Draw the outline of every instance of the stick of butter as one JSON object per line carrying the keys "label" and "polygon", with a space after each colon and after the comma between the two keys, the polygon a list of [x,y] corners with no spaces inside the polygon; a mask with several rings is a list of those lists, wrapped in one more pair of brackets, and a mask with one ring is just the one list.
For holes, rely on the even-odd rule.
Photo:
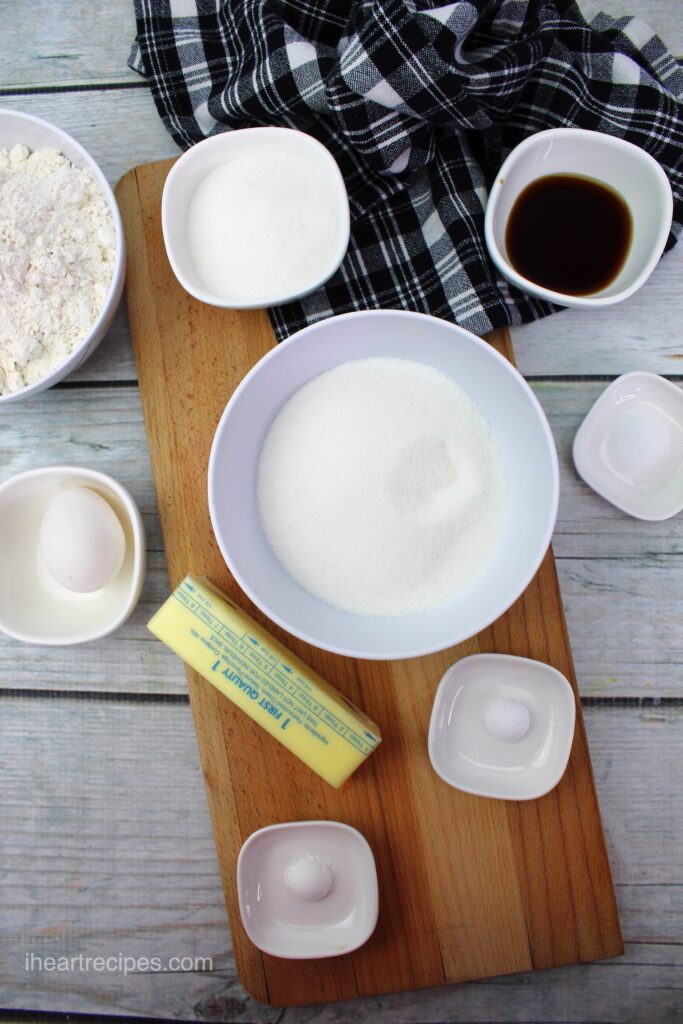
{"label": "stick of butter", "polygon": [[150,631],[307,765],[335,788],[340,787],[381,741],[379,729],[370,719],[206,580],[188,575],[148,623]]}

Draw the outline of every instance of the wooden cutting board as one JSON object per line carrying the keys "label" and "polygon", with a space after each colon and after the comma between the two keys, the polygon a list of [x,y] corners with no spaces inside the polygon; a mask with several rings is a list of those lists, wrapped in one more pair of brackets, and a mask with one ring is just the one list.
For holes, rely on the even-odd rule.
{"label": "wooden cutting board", "polygon": [[[165,255],[160,222],[161,192],[172,160],[134,168],[117,185],[128,250],[127,298],[143,406],[170,577],[174,587],[188,571],[209,577],[381,725],[383,745],[340,791],[334,791],[191,670],[187,676],[239,976],[245,988],[258,1000],[280,1006],[362,996],[610,957],[624,951],[580,706],[570,764],[558,788],[538,801],[518,803],[477,798],[450,788],[432,771],[427,755],[427,731],[435,688],[445,668],[459,658],[477,652],[503,652],[544,660],[575,680],[552,551],[548,553],[534,581],[509,612],[473,640],[440,654],[398,663],[355,661],[317,650],[279,630],[254,608],[228,573],[213,536],[207,505],[207,464],[215,426],[233,390],[250,367],[275,343],[266,311],[225,311],[197,303],[176,282]],[[254,830],[272,823],[308,819],[335,819],[356,826],[368,839],[376,857],[380,886],[380,916],[371,940],[355,953],[327,960],[291,962],[261,954],[245,937],[238,909],[234,869],[241,844]],[[512,349],[507,331],[496,331],[488,340],[512,360]]]}

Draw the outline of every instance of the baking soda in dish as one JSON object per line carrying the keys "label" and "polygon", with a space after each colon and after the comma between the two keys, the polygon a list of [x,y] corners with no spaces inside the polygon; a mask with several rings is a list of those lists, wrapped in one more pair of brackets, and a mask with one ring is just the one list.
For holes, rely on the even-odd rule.
{"label": "baking soda in dish", "polygon": [[487,566],[502,534],[507,490],[502,456],[490,426],[467,393],[448,376],[425,364],[396,358],[369,358],[350,361],[323,373],[300,388],[279,411],[266,436],[258,465],[257,500],[264,532],[276,556],[293,579],[314,596],[342,610],[369,616],[403,616],[440,606],[471,584]]}
{"label": "baking soda in dish", "polygon": [[259,152],[230,160],[211,171],[199,185],[188,206],[187,237],[189,252],[197,274],[207,290],[226,300],[257,303],[264,293],[292,296],[306,290],[332,262],[339,242],[340,218],[337,200],[316,165],[279,147],[271,151]]}

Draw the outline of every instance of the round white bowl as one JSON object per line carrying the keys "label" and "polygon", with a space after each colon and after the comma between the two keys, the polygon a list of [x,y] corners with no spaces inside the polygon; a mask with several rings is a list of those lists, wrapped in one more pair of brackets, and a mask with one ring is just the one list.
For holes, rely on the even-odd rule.
{"label": "round white bowl", "polygon": [[94,351],[104,338],[121,299],[125,273],[125,244],[122,222],[114,195],[103,173],[95,161],[79,143],[64,131],[46,121],[31,115],[6,109],[0,109],[0,148],[7,149],[18,143],[25,145],[31,150],[42,148],[52,148],[58,150],[76,166],[87,171],[97,183],[105,197],[113,218],[116,242],[116,252],[113,276],[102,308],[95,323],[66,359],[42,379],[18,391],[0,397],[0,403],[8,403],[27,398],[49,388],[76,370]]}
{"label": "round white bowl", "polygon": [[[550,429],[536,397],[516,369],[485,342],[461,328],[429,316],[401,311],[380,310],[347,314],[322,321],[299,332],[272,350],[247,374],[228,403],[216,431],[209,464],[209,506],[213,526],[223,557],[240,586],[263,612],[289,632],[318,647],[345,655],[370,659],[403,659],[447,648],[478,633],[505,612],[532,580],[548,547],[556,519],[559,488],[558,460]],[[308,380],[342,362],[372,356],[414,359],[448,374],[467,391],[491,425],[500,446],[508,479],[508,499],[502,539],[482,575],[456,598],[441,607],[419,614],[393,618],[365,617],[341,611],[308,594],[287,574],[268,544],[260,522],[256,496],[257,467],[264,438],[275,415],[291,395]]]}
{"label": "round white bowl", "polygon": [[[670,231],[673,212],[673,201],[670,183],[663,169],[652,156],[634,144],[600,132],[571,128],[559,128],[540,132],[527,138],[512,151],[499,171],[489,197],[485,217],[485,238],[489,253],[499,272],[520,290],[558,305],[585,308],[606,306],[626,300],[645,283],[661,257]],[[603,182],[621,195],[631,211],[633,225],[631,245],[623,266],[616,278],[605,288],[592,294],[578,296],[554,291],[537,284],[517,272],[508,259],[505,237],[509,215],[520,193],[534,180],[553,174],[576,174]],[[558,245],[562,246],[562,238],[558,236]]]}
{"label": "round white bowl", "polygon": [[[140,512],[128,491],[110,476],[93,470],[70,466],[54,466],[25,471],[10,478],[0,485],[0,564],[2,568],[2,586],[0,590],[0,630],[15,639],[32,644],[62,646],[83,643],[101,638],[115,631],[127,620],[139,600],[145,573],[145,534]],[[123,565],[115,578],[95,595],[66,597],[45,587],[38,561],[38,548],[41,522],[48,505],[61,490],[75,485],[87,487],[99,493],[112,507],[124,530],[126,549]]]}
{"label": "round white bowl", "polygon": [[[327,148],[310,135],[292,129],[277,127],[259,127],[225,132],[201,141],[185,152],[174,164],[165,182],[162,198],[162,228],[167,255],[172,269],[181,286],[195,298],[207,304],[223,308],[242,309],[261,308],[291,301],[317,289],[335,273],[345,256],[349,241],[350,221],[348,196],[342,175],[334,158]],[[237,298],[228,299],[207,290],[198,276],[189,253],[186,228],[189,203],[200,183],[216,168],[234,159],[265,151],[272,151],[274,147],[286,147],[290,152],[295,151],[315,166],[321,179],[326,180],[335,199],[339,218],[339,234],[336,248],[328,263],[320,267],[317,276],[308,283],[305,289],[292,294],[276,294],[264,283],[263,292],[257,301],[241,301]]]}

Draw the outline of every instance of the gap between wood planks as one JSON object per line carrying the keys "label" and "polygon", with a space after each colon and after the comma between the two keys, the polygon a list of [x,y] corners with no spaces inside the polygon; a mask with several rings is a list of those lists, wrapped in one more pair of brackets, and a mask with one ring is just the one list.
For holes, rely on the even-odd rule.
{"label": "gap between wood planks", "polygon": [[103,83],[99,82],[87,83],[31,85],[0,87],[0,98],[9,98],[15,96],[40,95],[62,93],[69,93],[139,89],[150,89],[148,82],[141,78],[140,81],[118,82]]}
{"label": "gap between wood planks", "polygon": [[[99,701],[106,703],[184,705],[189,704],[189,696],[185,694],[173,694],[120,691],[35,689],[17,687],[0,689],[0,700],[12,698],[32,698],[48,700]],[[683,697],[663,696],[613,696],[580,696],[581,706],[588,708],[659,708],[664,709],[683,708]]]}
{"label": "gap between wood planks", "polygon": [[[524,379],[531,384],[559,383],[608,383],[617,379],[620,374],[524,374]],[[88,388],[112,388],[139,387],[137,379],[130,379],[126,380],[100,381],[76,380],[66,380],[53,385],[54,389],[63,390],[82,390]],[[666,378],[674,382],[683,382],[683,374],[664,374]]]}

